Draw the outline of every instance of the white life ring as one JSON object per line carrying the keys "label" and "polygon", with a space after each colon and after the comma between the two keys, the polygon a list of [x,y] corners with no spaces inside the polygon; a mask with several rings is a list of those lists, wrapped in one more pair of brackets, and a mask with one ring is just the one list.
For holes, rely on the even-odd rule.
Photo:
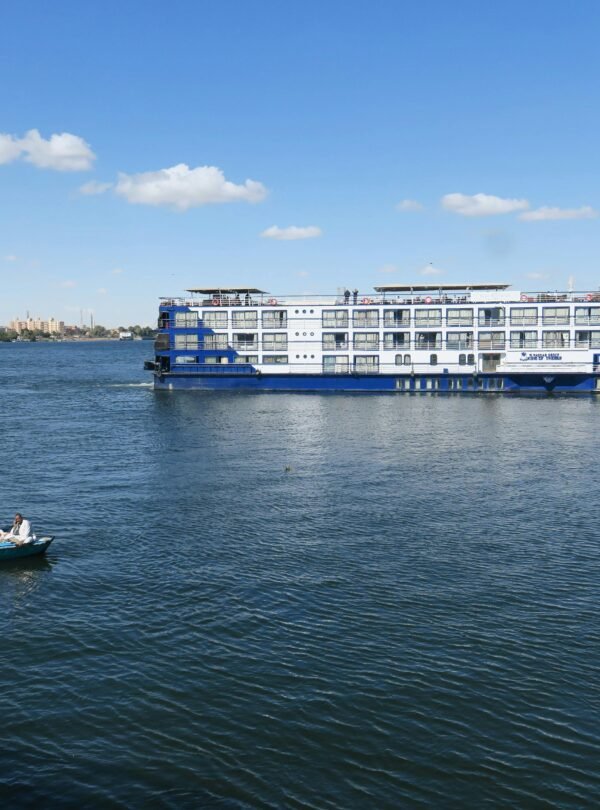
{"label": "white life ring", "polygon": [[220,300],[216,297],[212,299],[212,305],[215,306],[220,306]]}
{"label": "white life ring", "polygon": [[523,302],[527,302],[528,300],[528,296],[525,294],[523,292],[520,296],[520,301]]}
{"label": "white life ring", "polygon": [[271,298],[268,300],[268,304],[272,306],[276,306],[278,302],[276,298]]}
{"label": "white life ring", "polygon": [[426,304],[431,304],[432,302],[432,298],[430,296],[426,296],[424,300]]}
{"label": "white life ring", "polygon": [[372,302],[371,298],[367,297],[363,297],[361,300],[361,304],[368,305],[372,303]]}

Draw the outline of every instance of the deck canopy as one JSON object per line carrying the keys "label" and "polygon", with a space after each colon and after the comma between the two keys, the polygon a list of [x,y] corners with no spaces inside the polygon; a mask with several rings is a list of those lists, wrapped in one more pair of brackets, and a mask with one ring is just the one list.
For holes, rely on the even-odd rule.
{"label": "deck canopy", "polygon": [[392,292],[396,293],[398,292],[407,293],[433,291],[437,292],[454,291],[459,291],[463,292],[470,291],[485,291],[506,290],[512,285],[501,283],[450,284],[442,283],[437,284],[385,285],[375,286],[374,289],[378,292],[383,293]]}
{"label": "deck canopy", "polygon": [[186,291],[193,294],[198,294],[207,296],[226,295],[239,295],[248,293],[251,294],[268,294],[267,291],[263,291],[256,288],[246,287],[228,287],[222,286],[220,287],[208,287],[187,289]]}

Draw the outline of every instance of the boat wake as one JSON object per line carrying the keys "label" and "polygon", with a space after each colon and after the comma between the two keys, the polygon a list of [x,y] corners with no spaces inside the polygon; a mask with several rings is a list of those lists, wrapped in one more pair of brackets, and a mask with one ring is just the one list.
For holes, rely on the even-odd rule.
{"label": "boat wake", "polygon": [[143,388],[148,389],[153,387],[153,382],[144,382],[142,383],[119,383],[109,384],[109,388]]}

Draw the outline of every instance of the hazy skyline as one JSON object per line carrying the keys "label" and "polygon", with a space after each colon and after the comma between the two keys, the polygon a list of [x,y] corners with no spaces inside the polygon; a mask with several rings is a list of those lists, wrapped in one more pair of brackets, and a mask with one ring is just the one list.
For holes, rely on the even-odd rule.
{"label": "hazy skyline", "polygon": [[158,296],[215,283],[258,286],[275,293],[334,292],[342,285],[366,290],[380,283],[502,281],[527,289],[598,288],[597,262],[600,251],[596,91],[600,60],[597,47],[600,8],[593,2],[502,3],[484,7],[474,2],[310,2],[281,4],[277,2],[59,2],[51,6],[26,1],[5,7],[0,40],[3,62],[2,117],[0,121],[0,190],[3,216],[0,231],[0,271],[3,281],[0,324],[26,312],[78,324],[81,310],[105,326],[154,323]]}

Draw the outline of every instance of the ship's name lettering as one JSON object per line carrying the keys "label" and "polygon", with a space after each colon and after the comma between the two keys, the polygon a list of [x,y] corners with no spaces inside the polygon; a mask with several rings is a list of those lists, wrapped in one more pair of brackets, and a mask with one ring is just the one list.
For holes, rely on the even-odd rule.
{"label": "ship's name lettering", "polygon": [[522,352],[520,357],[521,361],[562,361],[562,355],[557,352],[531,353],[526,352]]}

